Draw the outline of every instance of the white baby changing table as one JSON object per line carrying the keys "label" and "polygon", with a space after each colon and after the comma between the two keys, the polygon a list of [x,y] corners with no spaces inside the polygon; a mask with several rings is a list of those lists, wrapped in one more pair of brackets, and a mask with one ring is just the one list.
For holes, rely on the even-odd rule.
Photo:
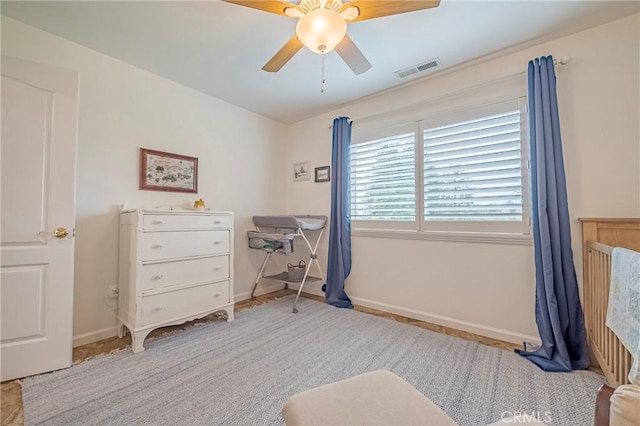
{"label": "white baby changing table", "polygon": [[[248,231],[249,247],[265,251],[266,255],[254,284],[251,294],[252,299],[259,283],[262,279],[276,280],[285,283],[285,289],[290,284],[298,284],[299,288],[293,306],[293,313],[298,313],[297,303],[305,283],[309,281],[318,281],[325,282],[325,275],[317,259],[317,250],[322,234],[327,222],[327,216],[303,215],[291,215],[287,216],[254,216],[253,221],[257,231]],[[287,271],[271,275],[264,275],[267,264],[275,253],[289,255],[293,253],[293,240],[298,237],[302,238],[310,250],[309,260],[305,266],[304,274],[300,280],[293,280]],[[309,274],[311,267],[314,263],[320,274],[320,278]],[[308,235],[312,231],[319,231],[314,244]]]}

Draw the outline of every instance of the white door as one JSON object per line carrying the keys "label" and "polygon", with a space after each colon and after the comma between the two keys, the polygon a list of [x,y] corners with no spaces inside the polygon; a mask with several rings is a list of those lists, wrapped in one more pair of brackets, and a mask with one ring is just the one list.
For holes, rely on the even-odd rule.
{"label": "white door", "polygon": [[2,56],[1,69],[1,139],[0,276],[1,322],[0,339],[1,381],[68,367],[72,363],[73,273],[75,210],[75,177],[77,98],[77,73],[32,62]]}

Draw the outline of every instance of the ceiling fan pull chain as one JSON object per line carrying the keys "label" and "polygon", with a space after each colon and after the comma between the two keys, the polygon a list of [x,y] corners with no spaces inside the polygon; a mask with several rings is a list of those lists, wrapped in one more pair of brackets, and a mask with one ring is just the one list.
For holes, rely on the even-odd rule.
{"label": "ceiling fan pull chain", "polygon": [[322,74],[321,83],[321,93],[324,93],[324,85],[326,80],[325,75],[325,54],[321,55],[321,70]]}

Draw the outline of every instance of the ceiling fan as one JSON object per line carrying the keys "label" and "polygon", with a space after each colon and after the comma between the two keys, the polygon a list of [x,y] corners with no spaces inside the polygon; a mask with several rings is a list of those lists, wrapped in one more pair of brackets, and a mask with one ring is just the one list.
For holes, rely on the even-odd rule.
{"label": "ceiling fan", "polygon": [[263,66],[263,70],[269,72],[277,72],[304,46],[319,54],[325,54],[335,49],[338,54],[352,70],[357,75],[364,73],[372,66],[347,34],[347,22],[353,22],[437,7],[441,0],[389,0],[385,1],[369,0],[357,0],[344,2],[340,0],[302,0],[297,4],[279,0],[222,0],[226,2],[298,19],[295,35]]}

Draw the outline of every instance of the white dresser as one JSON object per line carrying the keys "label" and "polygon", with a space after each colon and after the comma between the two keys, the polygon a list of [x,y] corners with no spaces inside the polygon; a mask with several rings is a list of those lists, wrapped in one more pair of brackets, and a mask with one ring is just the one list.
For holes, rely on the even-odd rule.
{"label": "white dresser", "polygon": [[143,342],[149,333],[156,328],[179,324],[202,317],[217,311],[227,311],[228,322],[234,319],[233,284],[233,214],[228,212],[193,211],[185,210],[139,210],[121,210],[120,222],[119,287],[118,336],[123,337],[127,328],[132,336],[132,350],[136,353],[144,350]]}

